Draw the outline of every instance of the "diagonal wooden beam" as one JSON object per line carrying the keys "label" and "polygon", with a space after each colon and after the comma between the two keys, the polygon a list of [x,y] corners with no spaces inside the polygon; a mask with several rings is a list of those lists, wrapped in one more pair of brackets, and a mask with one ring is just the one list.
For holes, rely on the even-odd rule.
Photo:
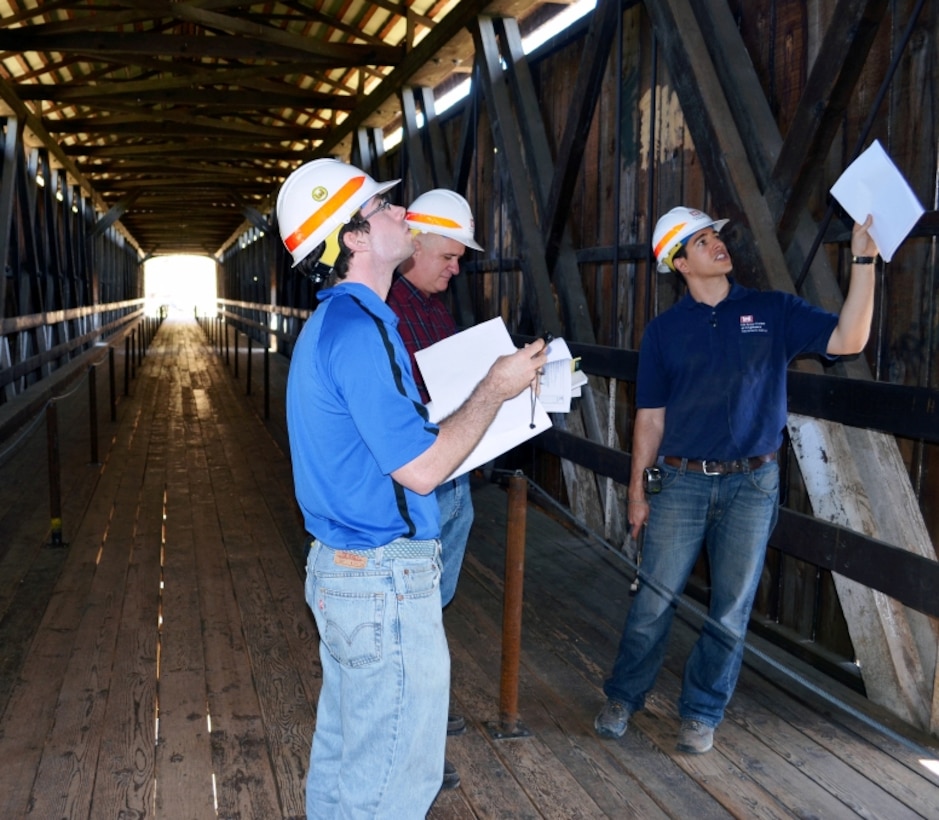
{"label": "diagonal wooden beam", "polygon": [[332,132],[317,149],[316,156],[327,156],[354,132],[357,127],[364,123],[390,98],[404,85],[442,49],[466,28],[472,27],[474,18],[489,4],[490,0],[461,0],[455,8],[449,12],[417,46],[409,50],[406,55],[388,75],[378,88],[364,98],[355,112],[334,128]]}
{"label": "diagonal wooden beam", "polygon": [[[57,141],[49,134],[40,118],[34,115],[16,95],[7,81],[0,77],[0,99],[8,105],[20,123],[21,128],[28,129],[49,151],[64,168],[68,174],[89,196],[94,205],[103,212],[108,211],[108,206],[71,158],[67,156]],[[135,239],[121,226],[122,233],[130,244],[139,252],[140,248]]]}
{"label": "diagonal wooden beam", "polygon": [[888,0],[839,0],[813,66],[788,133],[785,138],[766,191],[767,201],[778,224],[777,234],[783,249],[789,246],[816,180],[816,175],[829,153],[833,139],[843,122],[843,117],[886,10]]}
{"label": "diagonal wooden beam", "polygon": [[[768,284],[775,289],[793,292],[794,288],[775,234],[775,225],[755,175],[739,132],[733,127],[734,115],[725,95],[694,12],[694,3],[687,0],[644,0],[650,17],[688,128],[692,136],[696,152],[702,163],[708,188],[719,214],[734,221],[734,232],[748,226],[752,241],[741,241],[742,237],[731,235],[729,239],[736,269],[746,274],[750,284]],[[738,60],[744,59],[746,53],[745,49],[735,55]],[[683,203],[699,207],[704,203]]]}
{"label": "diagonal wooden beam", "polygon": [[[14,206],[18,166],[23,156],[23,136],[21,124],[18,118],[10,116],[4,119],[5,130],[3,134],[2,159],[2,167],[0,167],[0,260],[4,260],[4,266],[9,258],[8,252],[13,223]],[[5,308],[6,288],[5,284],[0,289],[0,316],[5,317],[7,314]]]}
{"label": "diagonal wooden beam", "polygon": [[[423,141],[423,131],[418,124],[418,110],[416,89],[410,86],[405,86],[400,89],[399,96],[401,107],[404,142],[407,148],[407,158],[414,187],[419,194],[434,187],[433,180],[433,171],[425,156]],[[425,128],[427,124],[425,115]]]}
{"label": "diagonal wooden beam", "polygon": [[140,188],[134,188],[120,201],[110,208],[107,213],[98,218],[93,227],[89,233],[89,238],[94,238],[103,234],[126,213],[135,200],[139,197],[142,192]]}
{"label": "diagonal wooden beam", "polygon": [[557,337],[564,335],[555,305],[549,274],[544,259],[539,216],[531,194],[532,182],[526,171],[524,155],[518,136],[518,122],[513,109],[492,19],[480,16],[471,30],[475,46],[475,53],[497,153],[496,161],[516,217],[523,270],[533,300],[535,312],[534,321]]}
{"label": "diagonal wooden beam", "polygon": [[[545,265],[559,295],[566,336],[571,340],[590,344],[596,341],[592,319],[589,311],[578,264],[565,220],[553,261],[549,257],[544,243],[549,209],[548,205],[552,181],[558,172],[552,158],[548,135],[528,61],[522,50],[521,36],[517,21],[511,18],[499,18],[494,21],[496,30],[502,40],[505,53],[506,74],[512,91],[517,113],[515,126],[523,141],[541,230],[539,253],[545,258]],[[593,112],[592,107],[587,115],[589,121]]]}
{"label": "diagonal wooden beam", "polygon": [[557,154],[551,188],[545,204],[545,236],[546,256],[549,269],[553,269],[564,230],[568,220],[567,204],[572,197],[582,162],[584,150],[614,40],[620,29],[619,24],[624,8],[634,4],[618,0],[600,0],[591,18],[574,86],[574,91]]}

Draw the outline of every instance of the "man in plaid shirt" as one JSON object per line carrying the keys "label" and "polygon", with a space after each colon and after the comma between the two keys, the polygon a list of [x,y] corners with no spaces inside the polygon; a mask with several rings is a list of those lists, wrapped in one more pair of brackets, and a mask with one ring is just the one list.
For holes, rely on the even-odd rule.
{"label": "man in plaid shirt", "polygon": [[[467,247],[483,250],[474,238],[474,221],[468,204],[462,196],[450,190],[435,189],[418,197],[407,210],[406,219],[414,234],[415,253],[401,264],[386,301],[399,318],[398,329],[410,354],[415,381],[425,403],[431,400],[414,356],[416,352],[456,333],[457,326],[442,298],[452,277],[460,273],[460,261]],[[441,514],[441,550],[442,572],[440,586],[442,606],[446,606],[454,597],[473,517],[473,510],[468,473],[439,486],[436,492]],[[466,729],[463,716],[450,713],[448,721],[448,735],[460,734]],[[460,783],[454,767],[448,761],[443,785],[454,787]]]}

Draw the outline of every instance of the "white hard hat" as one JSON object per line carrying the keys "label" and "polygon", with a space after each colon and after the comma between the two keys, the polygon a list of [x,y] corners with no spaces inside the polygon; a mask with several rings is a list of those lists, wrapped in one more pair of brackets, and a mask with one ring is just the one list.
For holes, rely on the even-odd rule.
{"label": "white hard hat", "polygon": [[300,262],[354,215],[356,211],[372,198],[383,193],[398,184],[400,180],[378,183],[369,175],[356,167],[335,159],[317,159],[303,165],[290,174],[280,189],[276,205],[276,212],[282,241],[292,256],[294,266]]}
{"label": "white hard hat", "polygon": [[406,214],[407,223],[412,230],[424,233],[436,234],[454,239],[466,246],[479,251],[484,249],[474,240],[474,221],[470,207],[464,197],[453,191],[446,189],[434,189],[419,196],[409,207]]}
{"label": "white hard hat", "polygon": [[653,234],[652,243],[658,272],[665,273],[675,270],[672,259],[692,235],[705,228],[712,227],[719,232],[729,220],[725,219],[714,220],[705,213],[696,209],[679,206],[670,210],[657,221]]}

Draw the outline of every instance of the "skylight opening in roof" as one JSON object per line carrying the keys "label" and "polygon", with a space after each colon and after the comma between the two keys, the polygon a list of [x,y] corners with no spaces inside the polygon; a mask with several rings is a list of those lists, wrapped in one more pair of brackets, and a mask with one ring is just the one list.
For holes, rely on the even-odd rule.
{"label": "skylight opening in roof", "polygon": [[[523,52],[528,55],[557,35],[576,23],[595,8],[597,0],[580,0],[568,6],[544,24],[522,38]],[[470,93],[472,81],[468,78],[434,101],[434,109],[438,116],[459,103]],[[389,150],[400,144],[403,137],[403,128],[399,127],[384,137],[384,150]],[[417,120],[418,127],[422,128],[424,124],[424,115],[418,111]]]}

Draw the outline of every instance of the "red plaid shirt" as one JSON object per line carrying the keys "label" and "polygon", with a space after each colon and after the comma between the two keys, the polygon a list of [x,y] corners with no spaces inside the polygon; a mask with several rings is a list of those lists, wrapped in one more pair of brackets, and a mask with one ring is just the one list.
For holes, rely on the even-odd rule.
{"label": "red plaid shirt", "polygon": [[424,402],[429,402],[429,397],[414,356],[415,352],[431,345],[455,333],[457,329],[456,324],[443,300],[436,296],[427,297],[402,276],[397,276],[393,283],[386,301],[399,318],[398,330],[410,355],[414,378]]}

